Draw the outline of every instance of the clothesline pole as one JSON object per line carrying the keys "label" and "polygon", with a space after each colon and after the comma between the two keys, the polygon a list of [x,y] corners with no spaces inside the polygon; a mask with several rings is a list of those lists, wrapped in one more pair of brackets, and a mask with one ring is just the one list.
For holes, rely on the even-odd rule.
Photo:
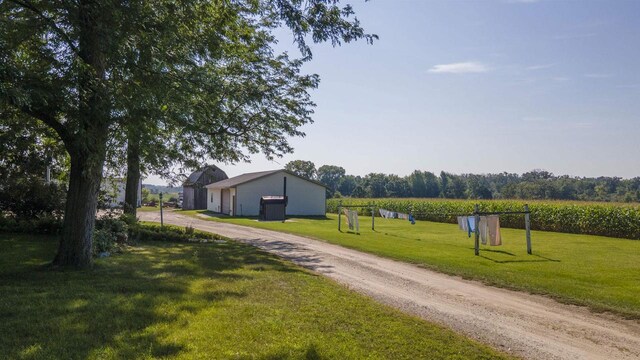
{"label": "clothesline pole", "polygon": [[528,204],[524,204],[525,216],[525,222],[526,234],[527,252],[530,256],[532,253],[531,241],[530,224],[530,215],[529,211]]}
{"label": "clothesline pole", "polygon": [[479,257],[479,233],[478,229],[479,219],[479,205],[475,203],[474,212],[474,217],[475,247],[475,255]]}
{"label": "clothesline pole", "polygon": [[372,230],[375,230],[375,206],[371,206],[372,223]]}
{"label": "clothesline pole", "polygon": [[341,215],[342,203],[340,200],[338,207],[338,229],[340,233],[341,231]]}

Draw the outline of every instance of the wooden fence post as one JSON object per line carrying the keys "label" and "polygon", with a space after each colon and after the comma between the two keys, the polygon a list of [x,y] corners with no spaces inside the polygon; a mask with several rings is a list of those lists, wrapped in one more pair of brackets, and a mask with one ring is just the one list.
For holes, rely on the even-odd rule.
{"label": "wooden fence post", "polygon": [[474,214],[474,219],[475,225],[474,223],[475,237],[475,255],[479,257],[479,242],[480,244],[479,238],[479,234],[478,227],[480,219],[479,212],[479,205],[475,203]]}
{"label": "wooden fence post", "polygon": [[375,230],[375,206],[373,206],[371,207],[372,217],[372,230],[376,231]]}
{"label": "wooden fence post", "polygon": [[341,233],[341,213],[342,203],[343,202],[339,201],[338,210],[338,229]]}
{"label": "wooden fence post", "polygon": [[530,226],[530,214],[528,204],[524,204],[525,215],[525,219],[526,237],[527,249],[527,253],[531,255],[532,253],[531,239]]}
{"label": "wooden fence post", "polygon": [[163,227],[163,194],[161,191],[159,194],[160,216],[161,222],[161,227]]}

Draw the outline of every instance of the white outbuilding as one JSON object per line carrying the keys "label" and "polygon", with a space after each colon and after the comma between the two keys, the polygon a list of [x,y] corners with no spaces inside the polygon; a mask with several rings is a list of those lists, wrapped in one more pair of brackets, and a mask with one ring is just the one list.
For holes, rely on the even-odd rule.
{"label": "white outbuilding", "polygon": [[287,195],[286,215],[297,216],[324,216],[326,212],[326,187],[321,183],[304,178],[284,169],[248,173],[207,185],[207,209],[213,212],[236,216],[258,216],[260,212],[261,198],[266,197]]}

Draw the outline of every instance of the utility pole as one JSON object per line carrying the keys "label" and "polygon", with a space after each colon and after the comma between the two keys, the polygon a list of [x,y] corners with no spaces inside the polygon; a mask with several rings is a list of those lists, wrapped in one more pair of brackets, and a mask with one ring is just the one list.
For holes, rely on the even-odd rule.
{"label": "utility pole", "polygon": [[163,201],[162,203],[163,197],[163,193],[161,192],[160,191],[159,196],[160,211],[161,227],[163,227]]}

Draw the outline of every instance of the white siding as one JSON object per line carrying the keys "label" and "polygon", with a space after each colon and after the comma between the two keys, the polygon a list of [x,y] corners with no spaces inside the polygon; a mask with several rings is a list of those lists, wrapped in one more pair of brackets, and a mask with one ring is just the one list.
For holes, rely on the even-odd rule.
{"label": "white siding", "polygon": [[219,212],[226,214],[230,214],[230,190],[228,189],[222,189],[221,206],[221,211]]}
{"label": "white siding", "polygon": [[326,212],[326,191],[324,187],[287,173],[283,172],[279,172],[255,180],[247,183],[238,185],[236,201],[237,207],[236,216],[257,216],[259,213],[259,205],[261,196],[276,195],[283,195],[283,189],[284,177],[287,176],[287,194],[288,198],[287,215],[314,216],[323,216]]}
{"label": "white siding", "polygon": [[231,215],[236,215],[234,212],[234,207],[236,206],[234,203],[234,196],[236,196],[236,189],[234,188],[230,188],[229,191],[229,210],[228,214]]}
{"label": "white siding", "polygon": [[214,212],[221,212],[220,203],[221,198],[220,194],[221,190],[219,189],[212,189],[208,188],[207,191],[207,210]]}

